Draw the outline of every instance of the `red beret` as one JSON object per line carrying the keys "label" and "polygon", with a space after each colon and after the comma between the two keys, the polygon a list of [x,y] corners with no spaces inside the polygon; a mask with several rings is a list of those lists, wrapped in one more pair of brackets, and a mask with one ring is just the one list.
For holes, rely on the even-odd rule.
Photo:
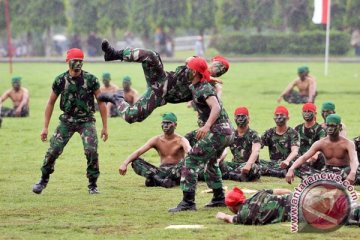
{"label": "red beret", "polygon": [[316,105],[312,103],[305,103],[303,106],[302,110],[303,112],[306,111],[316,112]]}
{"label": "red beret", "polygon": [[84,58],[84,54],[82,50],[77,48],[72,48],[71,50],[70,48],[67,52],[66,62],[71,61],[69,60],[76,59],[83,60]]}
{"label": "red beret", "polygon": [[217,56],[213,57],[211,61],[216,62],[214,61],[220,62],[224,64],[227,70],[229,69],[229,62],[225,57],[218,55],[220,56]]}
{"label": "red beret", "polygon": [[189,68],[198,72],[202,75],[202,77],[201,82],[202,82],[210,80],[210,72],[208,71],[208,67],[207,63],[205,59],[201,57],[197,57],[189,60],[187,64],[188,68]]}
{"label": "red beret", "polygon": [[239,107],[235,109],[234,115],[240,115],[240,114],[249,116],[249,112],[247,108],[245,107]]}
{"label": "red beret", "polygon": [[288,118],[289,114],[287,108],[284,106],[278,106],[275,110],[274,114],[283,114],[287,116]]}
{"label": "red beret", "polygon": [[231,207],[236,206],[236,205],[244,203],[246,199],[244,194],[242,190],[236,187],[233,188],[233,189],[226,194],[225,201],[226,206]]}

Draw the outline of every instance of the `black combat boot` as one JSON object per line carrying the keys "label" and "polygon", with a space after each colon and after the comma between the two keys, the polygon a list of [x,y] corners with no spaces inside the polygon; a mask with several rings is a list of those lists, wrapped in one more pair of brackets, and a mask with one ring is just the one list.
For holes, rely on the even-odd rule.
{"label": "black combat boot", "polygon": [[160,186],[165,188],[169,188],[174,187],[176,183],[172,179],[166,178],[162,179],[160,176],[156,175],[154,175],[153,178],[157,186]]}
{"label": "black combat boot", "polygon": [[155,187],[156,185],[155,180],[151,177],[147,177],[149,178],[146,178],[145,182],[145,186],[148,187]]}
{"label": "black combat boot", "polygon": [[196,211],[197,209],[196,210],[195,196],[195,192],[185,192],[184,190],[183,195],[183,200],[179,203],[177,207],[168,209],[168,212],[173,212],[188,211]]}
{"label": "black combat boot", "polygon": [[261,175],[268,176],[269,176],[281,178],[285,178],[287,171],[288,170],[282,169],[276,169],[268,168],[265,173]]}
{"label": "black combat boot", "polygon": [[120,107],[125,100],[124,99],[124,92],[121,90],[118,91],[114,93],[102,93],[98,96],[98,100],[104,102],[110,102],[116,106],[118,108]]}
{"label": "black combat boot", "polygon": [[213,189],[213,197],[209,203],[204,206],[207,208],[218,207],[222,207],[226,206],[225,203],[225,197],[223,188],[218,188],[220,189]]}
{"label": "black combat boot", "polygon": [[239,182],[243,182],[246,181],[246,177],[241,173],[229,172],[228,174],[229,178],[227,179],[237,181]]}
{"label": "black combat boot", "polygon": [[101,46],[102,50],[104,53],[104,60],[106,61],[121,60],[122,62],[123,58],[123,50],[116,50],[112,47],[110,46],[109,42],[105,39],[104,41],[103,39]]}
{"label": "black combat boot", "polygon": [[97,179],[98,178],[91,178],[90,176],[89,180],[88,189],[89,194],[98,194],[100,193],[98,189],[97,188],[97,183],[96,185]]}
{"label": "black combat boot", "polygon": [[49,181],[49,176],[42,176],[39,181],[40,182],[36,183],[33,187],[33,190],[32,191],[37,194],[41,194],[41,193],[46,187]]}

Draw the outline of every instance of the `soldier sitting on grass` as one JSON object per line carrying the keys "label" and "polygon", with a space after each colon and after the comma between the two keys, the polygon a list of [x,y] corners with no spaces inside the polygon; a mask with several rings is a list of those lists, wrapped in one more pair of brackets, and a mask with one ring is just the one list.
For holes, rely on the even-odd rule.
{"label": "soldier sitting on grass", "polygon": [[[161,127],[162,127],[164,133],[158,136],[156,136],[147,141],[145,144],[130,155],[119,168],[119,175],[125,175],[126,173],[128,164],[132,162],[132,168],[137,174],[146,178],[145,185],[149,187],[158,186],[169,188],[174,186],[180,182],[180,174],[183,163],[182,159],[184,159],[186,153],[190,151],[191,147],[187,139],[175,133],[175,131],[177,124],[177,116],[173,113],[165,113],[162,117]],[[154,166],[143,159],[139,157],[151,149],[156,149],[159,155],[161,164],[159,168]]]}

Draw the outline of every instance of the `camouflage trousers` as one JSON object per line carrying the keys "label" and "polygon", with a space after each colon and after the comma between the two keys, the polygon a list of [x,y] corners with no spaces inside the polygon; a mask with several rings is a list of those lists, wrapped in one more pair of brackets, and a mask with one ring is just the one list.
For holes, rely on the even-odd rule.
{"label": "camouflage trousers", "polygon": [[221,155],[225,148],[229,145],[232,140],[234,136],[233,131],[229,123],[225,123],[223,124],[217,124],[213,126],[208,134],[194,145],[186,157],[181,173],[181,177],[180,186],[183,191],[188,192],[196,191],[196,187],[198,178],[199,169],[203,168],[205,173],[204,172],[204,177],[207,184],[209,188],[214,189],[218,189],[223,187],[222,176],[217,160]]}
{"label": "camouflage trousers", "polygon": [[[326,165],[320,170],[314,168],[306,164],[295,170],[295,175],[302,179],[304,179],[309,176],[313,175],[317,173],[335,173],[342,176],[342,180],[345,180],[350,172],[350,166],[332,166]],[[360,185],[360,170],[358,167],[356,174],[355,184],[353,185]]]}
{"label": "camouflage trousers", "polygon": [[[308,102],[308,95],[300,95],[299,92],[295,91],[296,90],[291,90],[288,94],[284,95],[283,98],[286,102],[290,103],[299,104],[303,104]],[[315,101],[315,98],[317,94],[315,94],[313,101]]]}
{"label": "camouflage trousers", "polygon": [[353,139],[355,146],[355,148],[357,152],[358,159],[360,159],[360,136],[357,137]]}
{"label": "camouflage trousers", "polygon": [[18,116],[16,114],[16,108],[12,108],[2,107],[1,106],[0,117],[27,117],[29,116],[29,110],[27,106],[24,106],[21,110],[20,115]]}
{"label": "camouflage trousers", "polygon": [[[220,167],[222,174],[222,178],[225,180],[229,179],[229,175],[230,173],[241,174],[241,170],[246,164],[246,162],[232,162],[224,161],[220,163]],[[259,179],[261,175],[260,174],[260,165],[256,163],[254,163],[251,168],[248,174],[244,175],[244,181],[255,181]]]}
{"label": "camouflage trousers", "polygon": [[[282,169],[280,166],[282,160],[269,160],[271,161],[264,160],[260,160],[260,171],[262,176],[268,176],[275,177],[284,178],[287,172],[287,169]],[[291,161],[288,167],[289,167],[293,164],[294,160],[292,161]]]}
{"label": "camouflage trousers", "polygon": [[146,178],[149,178],[155,175],[157,175],[161,178],[163,179],[168,178],[173,180],[178,183],[180,182],[181,169],[183,165],[183,160],[178,163],[179,164],[173,165],[163,165],[159,167],[157,167],[147,162],[143,159],[141,158],[137,158],[137,159],[133,161],[131,165],[135,173]]}
{"label": "camouflage trousers", "polygon": [[156,108],[162,106],[166,104],[165,97],[167,90],[167,81],[166,74],[163,68],[163,64],[160,57],[156,52],[144,49],[137,49],[139,48],[132,49],[126,48],[123,53],[123,57],[124,61],[129,62],[137,62],[142,63],[142,66],[144,73],[147,85],[147,89],[145,92],[134,105],[131,105],[124,100],[118,107],[118,115],[122,118],[129,123],[140,122],[147,118]]}
{"label": "camouflage trousers", "polygon": [[99,171],[98,152],[97,153],[98,140],[95,126],[95,122],[71,123],[66,123],[61,121],[50,140],[50,147],[47,152],[44,159],[43,164],[41,168],[42,173],[45,178],[54,172],[54,168],[56,160],[62,153],[64,148],[68,142],[75,132],[77,132],[80,134],[83,144],[85,154],[87,161],[87,177],[90,179],[97,179],[100,173]]}

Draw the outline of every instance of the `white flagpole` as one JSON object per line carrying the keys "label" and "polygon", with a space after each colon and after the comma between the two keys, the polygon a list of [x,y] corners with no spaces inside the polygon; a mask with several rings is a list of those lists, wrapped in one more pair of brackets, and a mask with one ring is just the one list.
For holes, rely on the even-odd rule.
{"label": "white flagpole", "polygon": [[328,6],[327,13],[328,11],[327,17],[326,34],[326,38],[325,55],[324,73],[325,76],[329,75],[328,74],[328,65],[329,53],[330,35],[330,26],[331,4],[331,0],[328,0]]}

